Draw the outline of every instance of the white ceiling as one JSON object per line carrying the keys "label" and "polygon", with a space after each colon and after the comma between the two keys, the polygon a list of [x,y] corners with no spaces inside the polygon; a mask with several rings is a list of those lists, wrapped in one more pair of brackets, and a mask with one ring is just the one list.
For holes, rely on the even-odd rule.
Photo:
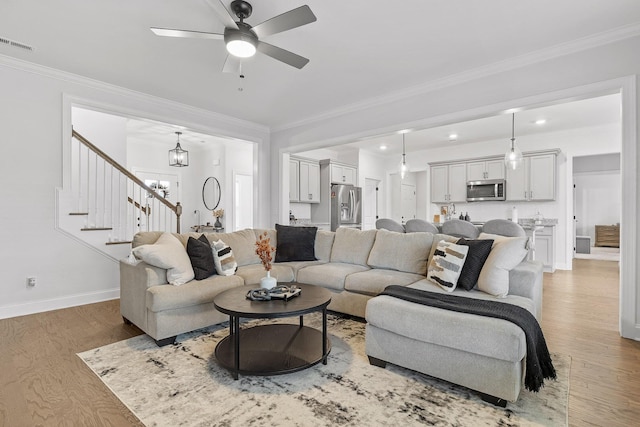
{"label": "white ceiling", "polygon": [[266,41],[309,58],[311,62],[300,71],[260,54],[244,63],[245,79],[221,72],[226,55],[223,43],[215,40],[165,38],[156,36],[148,28],[154,26],[221,32],[223,28],[209,3],[219,0],[123,0],[101,1],[71,0],[44,1],[34,0],[1,0],[0,5],[0,37],[31,45],[35,50],[27,51],[0,43],[0,54],[85,76],[123,87],[277,128],[379,97],[389,95],[444,78],[562,45],[569,46],[588,37],[621,34],[640,25],[640,0],[539,0],[535,2],[507,0],[406,0],[399,2],[376,0],[287,0],[253,1],[254,11],[248,22],[253,25],[306,3],[317,17],[317,22],[265,38]]}

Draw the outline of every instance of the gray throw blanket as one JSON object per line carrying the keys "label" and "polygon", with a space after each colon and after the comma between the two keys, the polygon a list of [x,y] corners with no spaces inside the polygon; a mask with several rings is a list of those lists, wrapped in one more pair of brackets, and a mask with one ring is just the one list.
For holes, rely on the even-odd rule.
{"label": "gray throw blanket", "polygon": [[379,295],[387,295],[420,304],[453,311],[480,315],[507,320],[518,326],[524,331],[526,339],[526,363],[525,386],[528,390],[537,392],[547,378],[556,378],[556,373],[541,329],[536,319],[530,312],[523,308],[515,305],[493,301],[481,300],[453,295],[435,293],[417,289],[409,288],[402,286],[390,285]]}

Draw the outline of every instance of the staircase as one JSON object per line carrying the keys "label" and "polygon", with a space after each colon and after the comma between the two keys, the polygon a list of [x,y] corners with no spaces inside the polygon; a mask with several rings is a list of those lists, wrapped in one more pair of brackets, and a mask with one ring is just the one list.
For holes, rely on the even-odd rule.
{"label": "staircase", "polygon": [[140,231],[170,231],[180,232],[180,218],[182,208],[179,202],[174,205],[74,130],[72,134],[71,149],[71,182],[69,188],[57,189],[57,229],[104,255],[117,261],[127,256],[131,249],[130,244],[135,234]]}

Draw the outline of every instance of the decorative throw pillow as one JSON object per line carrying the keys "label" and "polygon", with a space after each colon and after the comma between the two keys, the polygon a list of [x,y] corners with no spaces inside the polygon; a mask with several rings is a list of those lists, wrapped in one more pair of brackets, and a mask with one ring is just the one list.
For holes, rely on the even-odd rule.
{"label": "decorative throw pillow", "polygon": [[464,245],[469,247],[468,254],[458,281],[458,286],[468,291],[472,290],[475,286],[483,266],[491,250],[494,240],[469,240],[462,238],[456,243],[459,245]]}
{"label": "decorative throw pillow", "polygon": [[509,288],[509,271],[525,259],[528,253],[528,237],[507,237],[495,235],[488,235],[483,233],[478,237],[485,238],[488,236],[495,237],[492,249],[480,273],[477,285],[480,290],[495,296],[504,297],[508,294]]}
{"label": "decorative throw pillow", "polygon": [[446,291],[451,292],[455,289],[469,250],[469,246],[460,245],[442,240],[438,243],[427,272],[428,279],[439,285]]}
{"label": "decorative throw pillow", "polygon": [[149,264],[157,267],[167,269],[167,279],[168,283],[178,286],[191,281],[195,275],[188,255],[182,243],[174,236],[170,233],[163,233],[154,244],[147,244],[139,246],[133,249],[134,255]]}
{"label": "decorative throw pillow", "polygon": [[286,226],[276,224],[277,241],[275,258],[275,262],[302,261],[312,261],[316,260],[315,253],[315,242],[317,227],[308,227]]}
{"label": "decorative throw pillow", "polygon": [[214,259],[215,269],[219,275],[229,276],[234,275],[237,268],[237,263],[233,255],[233,252],[230,246],[226,245],[222,240],[218,240],[212,243],[212,250]]}
{"label": "decorative throw pillow", "polygon": [[207,278],[216,273],[213,254],[211,245],[203,233],[197,240],[189,236],[186,249],[191,262],[192,268],[193,268],[196,280],[202,280]]}

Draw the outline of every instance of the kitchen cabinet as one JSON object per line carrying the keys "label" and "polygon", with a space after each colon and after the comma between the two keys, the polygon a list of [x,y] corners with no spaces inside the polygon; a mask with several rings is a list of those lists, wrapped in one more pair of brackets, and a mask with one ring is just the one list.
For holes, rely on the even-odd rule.
{"label": "kitchen cabinet", "polygon": [[[540,230],[536,231],[535,236],[535,246],[533,243],[528,255],[528,260],[533,260],[535,250],[535,260],[542,262],[545,272],[554,272],[556,268],[555,263],[555,226],[545,226]],[[528,227],[525,229],[527,236],[532,237],[533,230]]]}
{"label": "kitchen cabinet", "polygon": [[557,151],[544,153],[525,155],[523,158],[523,164],[515,170],[508,168],[506,176],[507,198],[508,201],[546,201],[555,200],[556,176],[557,175],[556,166]]}
{"label": "kitchen cabinet", "polygon": [[355,167],[341,164],[331,163],[331,183],[357,185],[357,170]]}
{"label": "kitchen cabinet", "polygon": [[466,202],[466,184],[467,180],[466,173],[466,163],[456,163],[454,164],[448,164],[433,166],[431,168],[431,203],[437,203]]}
{"label": "kitchen cabinet", "polygon": [[299,165],[299,201],[305,203],[320,203],[320,168],[319,163],[300,160]]}
{"label": "kitchen cabinet", "polygon": [[297,158],[290,158],[290,174],[289,197],[289,202],[312,203],[320,203],[320,167],[318,162],[309,159]]}
{"label": "kitchen cabinet", "polygon": [[467,171],[467,181],[474,181],[492,179],[504,179],[505,175],[505,167],[503,158],[498,158],[490,160],[469,162],[466,163]]}
{"label": "kitchen cabinet", "polygon": [[299,182],[300,178],[299,173],[299,167],[300,163],[299,160],[294,159],[290,159],[289,164],[289,202],[299,202]]}

